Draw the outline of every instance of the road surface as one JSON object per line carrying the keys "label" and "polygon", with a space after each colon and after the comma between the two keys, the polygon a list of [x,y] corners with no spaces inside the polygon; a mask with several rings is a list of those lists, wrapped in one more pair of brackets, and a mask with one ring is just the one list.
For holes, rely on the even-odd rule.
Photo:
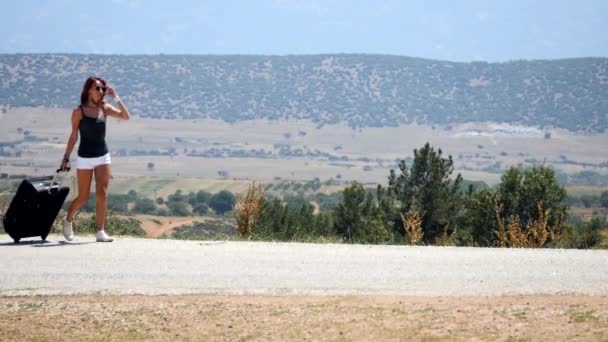
{"label": "road surface", "polygon": [[108,294],[178,294],[201,293],[260,294],[323,294],[336,295],[381,294],[423,296],[483,296],[533,294],[561,294],[608,295],[608,250],[517,249],[391,246],[215,241],[189,241],[119,237],[112,243],[96,243],[93,236],[78,236],[74,242],[64,242],[61,236],[53,235],[44,243],[38,239],[25,239],[16,246],[7,235],[0,235],[0,296],[103,293]]}

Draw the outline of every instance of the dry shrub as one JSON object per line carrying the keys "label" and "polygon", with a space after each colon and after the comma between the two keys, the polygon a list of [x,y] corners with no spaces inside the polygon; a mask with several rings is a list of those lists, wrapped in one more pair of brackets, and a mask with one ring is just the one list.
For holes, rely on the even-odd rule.
{"label": "dry shrub", "polygon": [[422,225],[422,219],[424,214],[419,207],[415,198],[412,198],[412,203],[409,211],[405,215],[401,214],[401,215],[405,230],[409,238],[410,244],[419,244],[422,240],[423,236]]}
{"label": "dry shrub", "polygon": [[507,235],[507,233],[505,227],[505,219],[500,216],[500,211],[501,207],[497,204],[495,204],[495,210],[497,222],[497,229],[496,233],[497,237],[497,247],[509,247],[509,241]]}
{"label": "dry shrub", "polygon": [[512,219],[507,228],[507,232],[509,247],[516,248],[523,248],[528,247],[528,240],[525,232],[522,230],[520,221],[518,216],[512,217]]}
{"label": "dry shrub", "polygon": [[548,239],[550,235],[550,231],[547,227],[549,215],[549,209],[543,209],[542,201],[538,201],[537,206],[538,218],[527,225],[526,229],[527,231],[527,239],[530,247],[542,247]]}
{"label": "dry shrub", "polygon": [[531,248],[536,248],[543,247],[548,241],[558,241],[561,237],[561,226],[563,222],[563,217],[559,217],[554,227],[548,227],[548,222],[550,210],[544,208],[542,201],[538,201],[536,205],[538,215],[536,219],[530,222],[524,227],[522,225],[518,216],[511,217],[510,222],[505,229],[505,219],[499,216],[500,206],[496,203],[495,209],[497,220],[497,229],[496,233],[497,237],[496,247]]}
{"label": "dry shrub", "polygon": [[435,245],[442,246],[455,246],[457,245],[456,240],[456,236],[457,228],[456,226],[452,232],[448,234],[448,227],[446,226],[441,236],[436,240]]}
{"label": "dry shrub", "polygon": [[[550,227],[548,227],[549,235],[549,240],[557,242],[562,240],[562,227],[565,220],[565,214],[561,211],[558,216],[554,226]],[[548,217],[548,212],[547,215]]]}
{"label": "dry shrub", "polygon": [[242,195],[238,198],[234,208],[234,213],[237,223],[237,231],[241,237],[249,237],[255,234],[256,226],[261,214],[264,196],[264,190],[261,184],[257,184],[256,182],[252,182],[245,195]]}

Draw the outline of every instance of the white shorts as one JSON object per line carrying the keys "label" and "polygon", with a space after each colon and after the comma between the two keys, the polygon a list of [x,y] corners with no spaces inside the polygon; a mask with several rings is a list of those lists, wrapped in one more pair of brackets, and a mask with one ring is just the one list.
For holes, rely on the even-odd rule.
{"label": "white shorts", "polygon": [[102,165],[111,164],[111,161],[110,154],[108,153],[100,157],[90,158],[85,158],[78,156],[76,162],[76,168],[79,169],[84,169],[89,170],[93,169],[98,166]]}

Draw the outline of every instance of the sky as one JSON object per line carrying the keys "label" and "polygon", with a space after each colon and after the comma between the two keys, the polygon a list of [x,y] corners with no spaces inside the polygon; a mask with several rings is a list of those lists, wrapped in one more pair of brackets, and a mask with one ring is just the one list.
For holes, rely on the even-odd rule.
{"label": "sky", "polygon": [[5,0],[0,15],[0,53],[81,53],[114,54],[212,54],[281,55],[351,53],[386,54],[454,61],[479,61],[497,62],[524,59],[549,59],[608,56],[608,0],[377,0],[373,1],[343,0],[198,0],[107,0],[103,1],[49,0]]}

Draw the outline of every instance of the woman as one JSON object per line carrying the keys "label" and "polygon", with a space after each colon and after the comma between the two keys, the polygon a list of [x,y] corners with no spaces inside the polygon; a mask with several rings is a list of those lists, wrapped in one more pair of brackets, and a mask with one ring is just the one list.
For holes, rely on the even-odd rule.
{"label": "woman", "polygon": [[[73,238],[72,221],[76,211],[87,202],[93,174],[95,176],[96,190],[96,225],[97,229],[96,242],[110,242],[114,240],[106,234],[104,227],[105,222],[108,184],[109,184],[111,159],[105,139],[106,131],[106,117],[110,116],[125,120],[129,119],[129,112],[113,87],[107,85],[104,79],[92,76],[87,79],[82,90],[80,106],[73,110],[71,118],[71,132],[60,169],[64,171],[68,167],[70,156],[75,144],[80,136],[80,142],[78,150],[78,157],[76,161],[78,190],[78,196],[70,205],[64,224],[63,231],[65,239],[70,242]],[[103,100],[106,93],[113,99],[116,106],[108,104]]]}

